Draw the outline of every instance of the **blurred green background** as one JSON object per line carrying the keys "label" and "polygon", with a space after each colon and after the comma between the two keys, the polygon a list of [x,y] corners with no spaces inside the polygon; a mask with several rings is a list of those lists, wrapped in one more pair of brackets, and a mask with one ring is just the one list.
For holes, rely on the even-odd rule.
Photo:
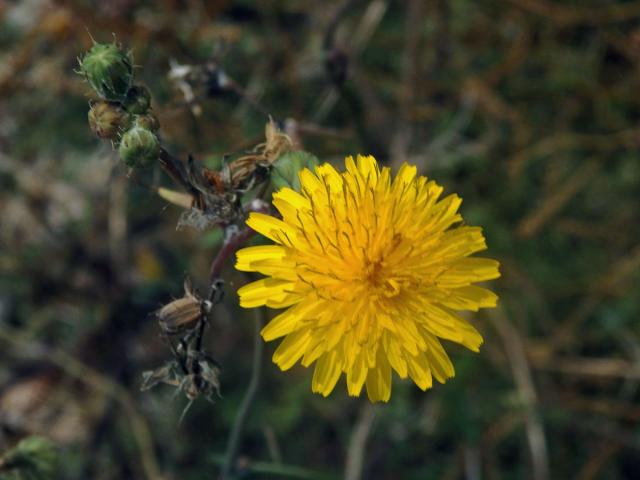
{"label": "blurred green background", "polygon": [[[151,89],[164,143],[177,156],[213,161],[228,153],[236,155],[261,141],[268,112],[307,150],[339,166],[345,154],[370,153],[395,169],[405,160],[465,199],[461,210],[467,223],[484,226],[491,257],[501,260],[503,276],[490,286],[500,294],[500,308],[472,316],[486,340],[479,355],[446,344],[457,370],[456,378],[423,393],[410,382],[395,379],[390,403],[371,407],[365,399],[348,398],[343,380],[327,400],[310,392],[311,371],[298,366],[284,375],[269,360],[276,344],[265,345],[262,381],[241,442],[236,478],[459,479],[640,479],[640,286],[638,271],[640,264],[640,2],[605,0],[254,1],[8,0],[0,3],[0,452],[8,452],[20,440],[35,434],[49,438],[59,455],[58,479],[215,479],[234,417],[250,378],[254,313],[240,310],[234,291],[247,280],[227,265],[228,295],[212,320],[206,346],[223,365],[222,396],[214,406],[200,399],[178,426],[185,399],[166,386],[140,393],[141,373],[169,359],[152,312],[172,298],[180,297],[186,272],[203,288],[220,236],[174,228],[181,211],[155,195],[148,185],[171,185],[158,170],[130,179],[110,145],[95,138],[86,124],[90,89],[75,72],[78,57],[96,41],[117,40],[134,51],[137,78]],[[168,79],[171,63],[197,65],[213,60],[246,94],[204,87],[195,104],[186,104],[182,92]]]}

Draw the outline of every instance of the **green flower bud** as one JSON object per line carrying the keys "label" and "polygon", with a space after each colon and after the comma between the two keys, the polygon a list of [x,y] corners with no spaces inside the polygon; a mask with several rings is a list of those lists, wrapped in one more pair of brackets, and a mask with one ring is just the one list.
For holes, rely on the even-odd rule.
{"label": "green flower bud", "polygon": [[302,151],[290,151],[283,155],[274,162],[271,172],[271,182],[275,190],[282,188],[287,187],[300,191],[300,182],[298,174],[302,169],[307,168],[311,169],[319,164],[318,158],[308,152]]}
{"label": "green flower bud", "polygon": [[119,150],[120,157],[125,164],[131,167],[146,167],[151,165],[158,158],[160,151],[160,143],[156,135],[148,129],[139,126],[135,126],[122,135]]}
{"label": "green flower bud", "polygon": [[4,478],[7,471],[6,478],[27,479],[42,479],[42,480],[54,478],[58,467],[58,456],[56,450],[49,440],[41,437],[34,436],[28,437],[21,441],[13,448],[0,457],[0,478]]}
{"label": "green flower bud", "polygon": [[134,115],[133,120],[133,124],[142,128],[156,132],[159,128],[159,122],[157,118],[153,113],[150,112],[144,115]]}
{"label": "green flower bud", "polygon": [[105,139],[113,140],[117,139],[120,133],[128,128],[130,124],[130,116],[116,103],[104,101],[99,101],[92,104],[88,113],[88,119],[91,130],[99,137]]}
{"label": "green flower bud", "polygon": [[135,85],[128,90],[124,103],[124,107],[128,113],[135,114],[143,114],[147,113],[151,105],[151,96],[149,91],[145,86]]}
{"label": "green flower bud", "polygon": [[80,61],[80,70],[91,86],[102,99],[117,101],[122,101],[125,97],[131,85],[133,78],[133,72],[132,59],[129,53],[121,49],[116,43],[106,44],[94,43],[93,47]]}

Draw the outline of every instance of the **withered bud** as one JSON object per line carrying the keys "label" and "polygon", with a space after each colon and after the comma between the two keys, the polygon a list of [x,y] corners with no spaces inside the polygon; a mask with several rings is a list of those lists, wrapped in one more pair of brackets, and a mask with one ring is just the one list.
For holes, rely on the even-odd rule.
{"label": "withered bud", "polygon": [[118,103],[105,101],[99,101],[92,104],[88,113],[88,119],[89,125],[94,134],[103,139],[116,140],[122,131],[126,130],[129,126],[130,122],[130,116],[120,107]]}
{"label": "withered bud", "polygon": [[239,158],[235,160],[228,165],[230,171],[231,181],[234,188],[240,189],[244,189],[248,186],[252,186],[255,181],[260,179],[255,178],[256,171],[264,170],[268,170],[272,164],[288,152],[292,150],[292,140],[280,130],[274,121],[270,120],[265,127],[265,141],[254,148],[252,153]]}

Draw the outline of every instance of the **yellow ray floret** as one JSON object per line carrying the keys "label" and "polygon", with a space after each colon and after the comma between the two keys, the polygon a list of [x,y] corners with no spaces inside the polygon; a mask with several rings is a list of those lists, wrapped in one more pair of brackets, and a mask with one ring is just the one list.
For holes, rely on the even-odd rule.
{"label": "yellow ray floret", "polygon": [[434,379],[442,383],[456,374],[453,365],[442,345],[442,340],[453,341],[477,352],[483,340],[481,335],[458,311],[475,311],[497,306],[497,294],[475,284],[500,277],[498,261],[468,256],[487,248],[480,227],[461,226],[462,218],[458,211],[462,201],[456,194],[441,198],[443,187],[418,175],[415,166],[403,165],[393,180],[389,168],[381,168],[372,156],[358,156],[356,160],[348,156],[342,174],[328,163],[299,173],[301,192],[285,188],[273,194],[273,203],[282,218],[252,212],[247,222],[249,226],[273,241],[274,245],[245,248],[237,252],[238,270],[261,273],[267,277],[239,288],[240,306],[247,308],[264,306],[287,309],[272,319],[261,333],[266,341],[283,338],[272,359],[284,371],[301,362],[305,367],[315,364],[312,382],[312,391],[328,396],[344,373],[349,395],[358,396],[365,387],[370,401],[389,401],[393,370],[402,378],[410,377],[423,391],[431,387]]}

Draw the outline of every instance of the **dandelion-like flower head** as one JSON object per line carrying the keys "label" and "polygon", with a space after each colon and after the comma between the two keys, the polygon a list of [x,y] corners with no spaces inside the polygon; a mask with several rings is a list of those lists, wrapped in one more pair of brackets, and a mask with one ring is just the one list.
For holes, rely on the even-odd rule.
{"label": "dandelion-like flower head", "polygon": [[393,181],[389,168],[380,169],[374,157],[358,156],[357,161],[347,157],[345,173],[340,173],[327,163],[315,168],[315,173],[307,169],[300,171],[301,192],[284,188],[273,194],[273,202],[283,219],[253,212],[246,222],[250,227],[274,241],[275,245],[248,247],[237,252],[238,270],[258,272],[269,276],[239,288],[240,305],[246,308],[264,306],[288,309],[271,320],[261,333],[266,341],[284,337],[272,359],[284,371],[300,361],[306,368],[316,362],[311,389],[327,397],[345,372],[349,395],[358,396],[365,384],[370,401],[389,401],[393,369],[402,378],[410,377],[423,391],[431,387],[433,378],[443,383],[454,374],[454,369],[440,339],[456,342],[476,352],[483,341],[478,331],[455,312],[496,306],[497,296],[489,290],[471,284],[499,277],[498,261],[468,256],[487,248],[480,227],[459,225],[463,218],[457,212],[462,200],[455,194],[440,199],[443,188],[422,176],[416,176],[416,167],[404,164]]}

